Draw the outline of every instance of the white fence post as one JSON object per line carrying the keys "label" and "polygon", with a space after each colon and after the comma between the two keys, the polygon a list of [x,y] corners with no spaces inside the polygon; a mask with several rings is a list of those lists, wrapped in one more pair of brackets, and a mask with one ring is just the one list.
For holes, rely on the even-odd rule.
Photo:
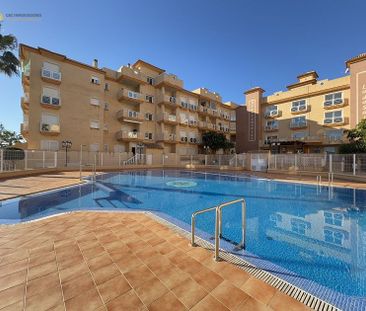
{"label": "white fence post", "polygon": [[237,159],[238,161],[237,157],[238,157],[236,153],[235,155],[235,167],[239,166],[238,165],[238,162]]}
{"label": "white fence post", "polygon": [[26,149],[24,152],[25,155],[24,160],[24,169],[27,170],[28,168],[28,152]]}
{"label": "white fence post", "polygon": [[353,175],[356,175],[356,154],[353,154]]}
{"label": "white fence post", "polygon": [[220,168],[221,165],[221,156],[219,153],[218,158],[218,164]]}
{"label": "white fence post", "polygon": [[58,165],[57,161],[58,163],[58,153],[56,150],[54,153],[54,166],[56,169]]}
{"label": "white fence post", "polygon": [[332,173],[333,171],[333,158],[332,154],[329,154],[329,172]]}
{"label": "white fence post", "polygon": [[43,151],[42,154],[42,168],[45,168],[45,151]]}
{"label": "white fence post", "polygon": [[298,160],[298,154],[295,154],[294,162],[295,170],[296,172],[298,169],[298,162],[297,164]]}
{"label": "white fence post", "polygon": [[4,165],[3,161],[4,163],[3,154],[3,149],[1,149],[0,152],[0,172],[3,172],[4,168]]}
{"label": "white fence post", "polygon": [[103,167],[104,161],[104,152],[101,152],[100,155],[100,166]]}
{"label": "white fence post", "polygon": [[163,152],[162,157],[162,164],[164,167],[165,163],[165,155]]}
{"label": "white fence post", "polygon": [[206,167],[207,165],[207,157],[208,157],[206,153],[205,157],[205,161],[204,159],[205,163],[204,163]]}

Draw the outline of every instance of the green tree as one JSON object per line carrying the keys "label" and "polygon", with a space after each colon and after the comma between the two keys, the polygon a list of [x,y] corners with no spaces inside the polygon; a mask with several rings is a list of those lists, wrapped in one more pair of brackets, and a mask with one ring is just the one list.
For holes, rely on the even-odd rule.
{"label": "green tree", "polygon": [[354,129],[346,130],[345,132],[349,141],[350,142],[346,144],[342,144],[339,149],[339,152],[344,154],[349,153],[366,153],[366,119],[364,119],[359,123],[358,123]]}
{"label": "green tree", "polygon": [[234,147],[234,144],[228,140],[227,140],[226,136],[222,133],[218,133],[213,131],[207,131],[209,132],[205,132],[202,136],[202,141],[204,146],[208,146],[214,153],[219,149],[228,150]]}
{"label": "green tree", "polygon": [[14,74],[19,76],[19,70],[20,62],[16,56],[14,55],[12,51],[16,49],[18,45],[17,40],[14,36],[10,34],[8,35],[1,35],[0,33],[0,72],[1,72],[10,77]]}
{"label": "green tree", "polygon": [[13,146],[15,143],[20,142],[24,139],[23,138],[20,134],[16,134],[16,132],[13,132],[5,129],[3,125],[0,122],[0,149],[3,148],[5,148]]}

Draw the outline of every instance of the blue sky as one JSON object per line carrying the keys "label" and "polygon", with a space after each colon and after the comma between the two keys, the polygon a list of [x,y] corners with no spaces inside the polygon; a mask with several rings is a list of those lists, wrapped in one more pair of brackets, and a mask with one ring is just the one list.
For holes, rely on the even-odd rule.
{"label": "blue sky", "polygon": [[[176,74],[185,81],[185,88],[207,87],[220,93],[224,99],[240,103],[244,101],[243,92],[254,86],[260,86],[270,93],[281,89],[295,81],[297,74],[316,69],[321,78],[334,78],[344,74],[344,61],[366,50],[366,1],[342,0],[258,0],[254,1],[238,0],[167,0],[97,1],[1,0],[0,13],[38,13],[43,14],[39,21],[28,22],[4,21],[2,25],[2,33],[12,33],[23,43],[34,46],[39,46],[58,52],[85,63],[91,63],[92,59],[99,58],[99,65],[116,69],[123,64],[133,63],[138,57]],[[10,79],[0,74],[0,120],[7,128],[18,131],[22,118],[20,106],[21,86],[19,77]]]}

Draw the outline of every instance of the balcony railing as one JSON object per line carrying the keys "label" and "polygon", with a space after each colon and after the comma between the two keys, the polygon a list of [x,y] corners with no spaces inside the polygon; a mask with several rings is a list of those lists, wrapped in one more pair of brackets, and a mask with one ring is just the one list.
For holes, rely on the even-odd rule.
{"label": "balcony railing", "polygon": [[176,134],[172,133],[159,133],[157,136],[157,141],[172,142],[176,143],[177,141],[177,139]]}
{"label": "balcony railing", "polygon": [[279,129],[278,125],[266,125],[265,127],[265,131],[268,132],[278,131]]}
{"label": "balcony railing", "polygon": [[291,113],[293,114],[297,114],[307,112],[310,110],[310,106],[307,104],[306,105],[296,106],[292,107],[291,109]]}
{"label": "balcony railing", "polygon": [[130,67],[124,66],[120,68],[120,78],[128,79],[140,82],[144,82],[147,83],[146,76],[142,74],[139,70]]}
{"label": "balcony railing", "polygon": [[53,82],[59,84],[61,81],[61,72],[56,71],[52,71],[48,69],[44,68],[42,68],[41,73],[41,77],[49,82]]}
{"label": "balcony railing", "polygon": [[142,122],[143,120],[140,113],[136,111],[122,109],[117,112],[117,116],[116,114],[118,120],[127,122],[131,121]]}
{"label": "balcony railing", "polygon": [[282,111],[278,110],[270,110],[272,111],[267,111],[265,114],[265,118],[273,118],[280,117],[282,115]]}
{"label": "balcony railing", "polygon": [[294,141],[301,141],[309,143],[315,143],[333,144],[337,144],[346,143],[347,139],[344,137],[329,136],[323,135],[318,135],[320,136],[315,136],[295,137],[284,137],[276,139],[265,140],[262,142],[266,145],[268,145],[272,143],[276,143]]}
{"label": "balcony railing", "polygon": [[162,114],[158,115],[157,120],[159,122],[173,123],[172,124],[178,123],[177,116],[173,114],[163,113],[165,114]]}
{"label": "balcony railing", "polygon": [[116,138],[117,140],[134,141],[138,141],[143,140],[143,136],[140,132],[132,131],[127,131],[121,130],[116,133]]}
{"label": "balcony railing", "polygon": [[177,87],[179,88],[183,88],[183,81],[179,79],[176,75],[165,73],[163,73],[161,74],[155,78],[155,84],[158,85],[162,83],[166,83]]}
{"label": "balcony railing", "polygon": [[60,133],[60,125],[58,124],[53,124],[42,122],[40,124],[40,132],[44,134],[56,135]]}
{"label": "balcony railing", "polygon": [[290,122],[290,127],[291,129],[306,128],[307,126],[307,121],[302,121],[300,122]]}
{"label": "balcony railing", "polygon": [[330,126],[335,125],[335,126],[339,125],[343,125],[343,124],[347,123],[346,120],[346,118],[342,117],[334,117],[332,118],[326,118],[323,120],[323,124],[326,125]]}
{"label": "balcony railing", "polygon": [[126,89],[122,89],[120,90],[119,91],[117,97],[119,101],[123,101],[124,100],[136,103],[140,103],[144,101],[143,96],[141,93],[136,92]]}

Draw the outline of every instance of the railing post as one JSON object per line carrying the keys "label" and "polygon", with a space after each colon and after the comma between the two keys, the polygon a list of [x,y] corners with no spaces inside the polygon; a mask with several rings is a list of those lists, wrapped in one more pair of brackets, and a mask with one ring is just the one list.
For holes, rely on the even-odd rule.
{"label": "railing post", "polygon": [[244,199],[242,202],[242,245],[241,245],[243,249],[245,249],[246,239],[246,234],[245,230],[246,226],[246,202]]}
{"label": "railing post", "polygon": [[196,246],[195,241],[195,217],[196,216],[192,215],[191,222],[191,246],[194,246],[192,247]]}
{"label": "railing post", "polygon": [[100,166],[103,167],[104,161],[104,152],[101,152],[100,155]]}
{"label": "railing post", "polygon": [[54,165],[56,169],[58,164],[58,162],[57,164],[58,160],[58,153],[59,152],[55,151],[54,156]]}
{"label": "railing post", "polygon": [[204,162],[205,161],[204,163],[206,167],[207,165],[207,153],[205,156]]}
{"label": "railing post", "polygon": [[333,164],[333,159],[332,154],[329,154],[329,173],[332,173],[333,171],[333,166],[332,168]]}
{"label": "railing post", "polygon": [[3,149],[1,149],[0,152],[0,172],[3,172],[4,168],[4,163],[3,165],[4,160],[3,153]]}
{"label": "railing post", "polygon": [[42,168],[45,168],[45,151],[43,151],[42,154]]}
{"label": "railing post", "polygon": [[215,261],[219,261],[219,257],[220,237],[219,239],[220,221],[221,221],[220,219],[221,217],[220,208],[219,205],[216,209],[215,214],[216,212],[215,227],[215,253],[214,257]]}
{"label": "railing post", "polygon": [[353,154],[353,175],[356,175],[356,154]]}
{"label": "railing post", "polygon": [[23,152],[25,153],[24,162],[24,169],[27,170],[28,168],[28,151],[26,150]]}
{"label": "railing post", "polygon": [[221,156],[219,153],[218,158],[218,162],[220,168],[221,165]]}
{"label": "railing post", "polygon": [[238,166],[237,155],[236,153],[235,155],[235,167],[237,167]]}
{"label": "railing post", "polygon": [[298,169],[298,162],[297,164],[298,160],[298,157],[297,156],[299,155],[295,154],[294,162],[295,170],[296,172]]}
{"label": "railing post", "polygon": [[165,155],[163,152],[162,157],[162,166],[165,166]]}

